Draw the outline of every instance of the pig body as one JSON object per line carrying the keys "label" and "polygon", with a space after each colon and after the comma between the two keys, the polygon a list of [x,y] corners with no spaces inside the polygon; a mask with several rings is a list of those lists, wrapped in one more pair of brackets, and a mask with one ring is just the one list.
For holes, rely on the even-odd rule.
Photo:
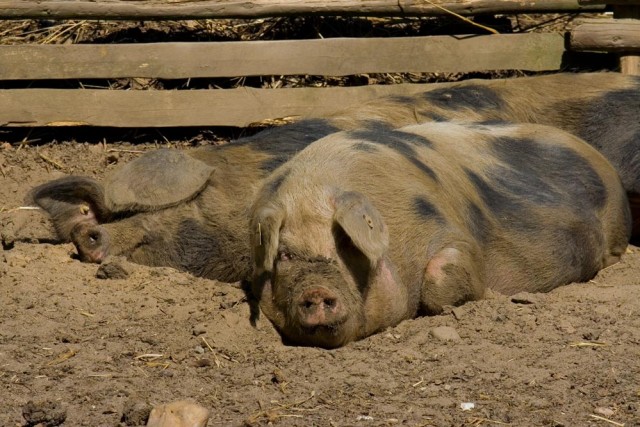
{"label": "pig body", "polygon": [[[192,197],[185,197],[183,203],[156,209],[139,209],[135,206],[115,211],[104,201],[105,186],[87,177],[70,177],[61,186],[59,180],[44,184],[34,191],[34,200],[50,214],[60,239],[74,242],[82,260],[99,262],[109,254],[127,256],[131,261],[154,266],[172,266],[201,276],[224,281],[235,281],[247,278],[251,269],[248,262],[249,240],[246,230],[247,210],[263,178],[313,141],[340,130],[351,130],[379,124],[395,128],[416,123],[451,120],[528,122],[552,125],[581,137],[605,155],[618,171],[632,200],[640,200],[640,78],[613,73],[567,74],[500,80],[470,80],[462,82],[429,85],[425,92],[413,96],[383,98],[324,119],[310,119],[268,130],[223,146],[205,147],[189,151],[189,155],[209,165],[213,171],[206,187]],[[634,204],[634,218],[640,218],[640,204]],[[126,174],[121,181],[137,181]],[[123,168],[114,174],[125,174]]]}
{"label": "pig body", "polygon": [[488,288],[509,294],[521,291],[543,292],[571,282],[590,280],[600,269],[617,262],[627,246],[630,229],[630,217],[627,199],[616,172],[599,153],[579,139],[557,129],[538,125],[494,125],[435,123],[393,129],[377,125],[358,130],[334,134],[311,145],[271,175],[258,194],[252,210],[250,227],[253,259],[253,292],[262,310],[287,340],[304,345],[335,347],[369,335],[420,313],[438,313],[445,306],[481,298]]}

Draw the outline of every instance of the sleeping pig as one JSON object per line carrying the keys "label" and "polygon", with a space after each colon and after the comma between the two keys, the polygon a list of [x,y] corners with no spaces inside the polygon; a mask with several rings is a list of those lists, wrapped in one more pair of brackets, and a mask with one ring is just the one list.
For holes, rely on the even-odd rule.
{"label": "sleeping pig", "polygon": [[327,118],[309,119],[264,131],[222,146],[205,147],[172,154],[149,153],[114,171],[102,182],[86,177],[72,176],[42,184],[31,193],[32,199],[50,215],[60,240],[74,242],[83,261],[100,262],[108,255],[124,255],[134,262],[155,266],[169,266],[213,279],[231,282],[247,278],[250,274],[248,235],[246,231],[247,209],[264,177],[312,142],[339,130],[351,130],[380,123],[390,127],[433,121],[460,119],[475,121],[505,121],[549,124],[580,136],[606,156],[621,175],[626,190],[635,198],[640,191],[640,78],[611,73],[562,74],[501,80],[470,80],[465,82],[428,85],[423,93],[412,96],[379,99]]}
{"label": "sleeping pig", "polygon": [[565,284],[590,280],[599,270],[618,261],[627,246],[631,224],[628,202],[617,172],[601,154],[580,139],[556,128],[527,124],[464,124],[440,122],[394,129],[376,123],[358,130],[333,134],[314,143],[271,174],[258,193],[251,209],[250,226],[253,272],[252,291],[262,310],[288,342],[331,348],[365,337],[421,313],[440,313],[444,307],[482,298],[488,288],[509,295],[520,291],[545,292]]}

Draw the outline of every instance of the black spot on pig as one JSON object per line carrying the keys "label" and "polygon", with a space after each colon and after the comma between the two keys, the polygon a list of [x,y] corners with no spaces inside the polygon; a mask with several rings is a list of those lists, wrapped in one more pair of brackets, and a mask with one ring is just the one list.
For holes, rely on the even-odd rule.
{"label": "black spot on pig", "polygon": [[428,166],[419,160],[415,158],[413,158],[409,160],[419,169],[435,181],[438,181],[438,178],[435,172]]}
{"label": "black spot on pig", "polygon": [[420,110],[419,113],[420,117],[424,117],[425,119],[430,120],[434,122],[444,122],[449,120],[449,119],[437,113],[433,112],[429,110]]}
{"label": "black spot on pig", "polygon": [[410,96],[392,95],[387,98],[397,104],[406,105],[411,105],[415,104],[415,98]]}
{"label": "black spot on pig", "polygon": [[588,104],[577,126],[577,135],[596,148],[608,158],[619,172],[624,185],[627,190],[632,190],[637,193],[640,191],[640,78],[637,78],[635,88],[607,92],[599,98]]}
{"label": "black spot on pig", "polygon": [[468,85],[459,87],[438,89],[430,91],[424,92],[424,98],[432,104],[441,108],[455,110],[469,109],[478,110],[500,109],[506,107],[502,98],[490,88],[473,85]]}
{"label": "black spot on pig", "polygon": [[525,204],[526,199],[519,197],[515,197],[508,193],[501,191],[496,186],[491,184],[474,172],[466,169],[465,172],[485,204],[494,216],[499,217],[503,223],[505,227],[515,227],[522,231],[530,230],[535,232],[535,225],[528,220],[528,210]]}
{"label": "black spot on pig", "polygon": [[427,220],[435,220],[440,223],[444,223],[445,221],[437,207],[433,205],[430,201],[423,197],[415,197],[413,200],[413,206],[414,210],[422,219]]}
{"label": "black spot on pig", "polygon": [[[542,144],[529,140],[515,140],[511,138],[496,138],[492,144],[492,148],[498,158],[508,165],[508,167],[498,167],[490,173],[496,184],[506,192],[516,197],[521,197],[539,205],[557,205],[568,199],[584,201],[585,206],[575,206],[578,210],[596,207],[601,208],[606,203],[607,193],[603,182],[600,177],[585,159],[572,150],[552,144]],[[552,174],[554,178],[552,186],[546,178]]]}
{"label": "black spot on pig", "polygon": [[272,155],[272,158],[262,163],[260,167],[263,171],[270,172],[286,162],[295,154],[300,151],[313,142],[328,135],[336,132],[340,130],[323,119],[308,119],[299,122],[280,127],[265,130],[257,134],[229,144],[229,147],[236,145],[246,145],[259,152]]}
{"label": "black spot on pig", "polygon": [[426,137],[412,133],[396,129],[386,123],[378,121],[367,121],[362,129],[350,131],[349,135],[355,138],[360,139],[374,143],[384,145],[394,149],[405,155],[415,156],[415,149],[414,145],[421,145],[427,147],[431,147],[434,145]]}
{"label": "black spot on pig", "polygon": [[431,168],[419,160],[415,145],[422,145],[430,148],[433,144],[425,137],[411,133],[397,130],[382,122],[368,122],[364,128],[349,132],[349,135],[357,139],[361,139],[374,144],[378,144],[386,146],[396,151],[405,157],[424,173],[432,179],[437,181],[437,176]]}
{"label": "black spot on pig", "polygon": [[472,233],[473,237],[482,243],[486,243],[490,232],[491,225],[490,221],[486,216],[484,212],[478,207],[476,203],[470,202],[468,209],[468,221],[469,231]]}
{"label": "black spot on pig", "polygon": [[371,153],[378,151],[378,148],[374,145],[370,143],[364,142],[360,142],[358,143],[353,145],[353,148],[358,151],[364,152]]}
{"label": "black spot on pig", "polygon": [[286,170],[281,172],[277,174],[277,176],[269,180],[266,184],[267,191],[271,193],[276,193],[286,179],[290,172],[290,170]]}

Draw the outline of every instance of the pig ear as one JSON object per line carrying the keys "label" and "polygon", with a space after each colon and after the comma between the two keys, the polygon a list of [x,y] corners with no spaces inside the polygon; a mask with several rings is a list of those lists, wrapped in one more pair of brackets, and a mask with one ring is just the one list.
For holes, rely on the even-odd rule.
{"label": "pig ear", "polygon": [[336,198],[336,210],[334,216],[334,220],[342,229],[351,240],[356,247],[368,258],[373,265],[380,259],[387,250],[388,246],[388,232],[382,216],[364,195],[356,192],[344,192]]}
{"label": "pig ear", "polygon": [[27,203],[34,203],[51,214],[55,213],[59,204],[76,205],[89,204],[93,206],[97,217],[101,220],[105,220],[111,212],[105,207],[103,187],[92,178],[80,176],[68,176],[50,181],[34,188],[29,192],[26,198]]}
{"label": "pig ear", "polygon": [[263,207],[256,211],[252,218],[250,226],[251,228],[251,243],[254,265],[258,272],[272,271],[274,262],[276,258],[279,244],[279,235],[284,216],[281,210],[271,207]]}

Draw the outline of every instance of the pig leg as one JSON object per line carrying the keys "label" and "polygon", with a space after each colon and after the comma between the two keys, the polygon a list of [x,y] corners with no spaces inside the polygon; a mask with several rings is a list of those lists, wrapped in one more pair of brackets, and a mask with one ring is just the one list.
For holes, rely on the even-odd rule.
{"label": "pig leg", "polygon": [[422,309],[429,314],[436,314],[442,312],[444,306],[451,305],[458,305],[467,301],[481,299],[484,295],[486,287],[483,278],[483,265],[479,254],[479,249],[474,245],[462,242],[455,242],[437,251],[428,261],[422,286],[421,297]]}

